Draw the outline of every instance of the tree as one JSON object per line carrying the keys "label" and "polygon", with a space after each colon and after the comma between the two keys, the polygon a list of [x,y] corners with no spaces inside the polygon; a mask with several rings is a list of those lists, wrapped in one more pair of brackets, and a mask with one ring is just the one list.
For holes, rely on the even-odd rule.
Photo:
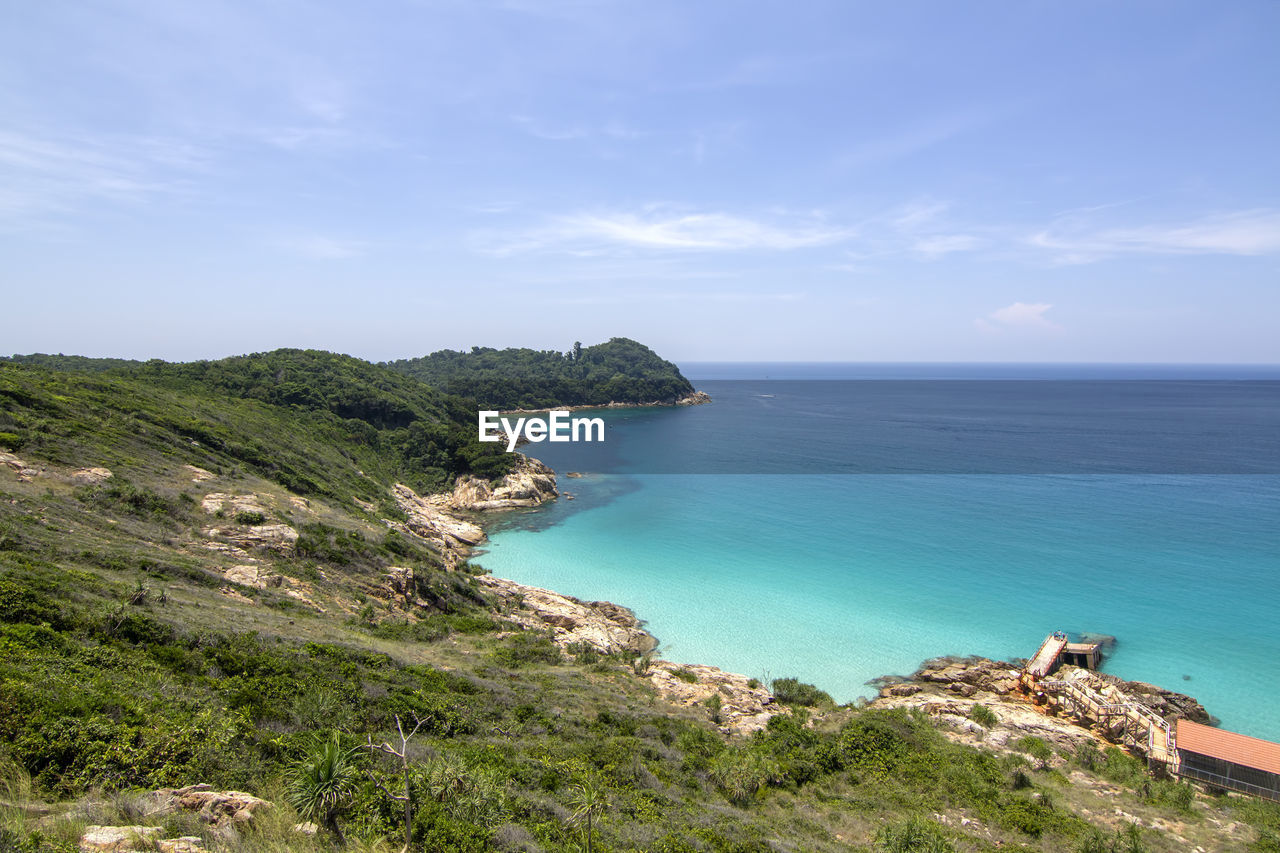
{"label": "tree", "polygon": [[287,794],[289,801],[303,818],[320,823],[332,834],[339,845],[345,844],[345,840],[336,817],[354,792],[359,776],[358,760],[362,750],[358,747],[347,748],[342,745],[340,733],[335,731],[326,739],[316,739],[310,752],[291,766]]}
{"label": "tree", "polygon": [[603,813],[607,805],[607,791],[596,779],[590,777],[574,785],[572,789],[569,803],[574,809],[570,822],[584,825],[587,853],[593,853],[593,826],[594,818]]}

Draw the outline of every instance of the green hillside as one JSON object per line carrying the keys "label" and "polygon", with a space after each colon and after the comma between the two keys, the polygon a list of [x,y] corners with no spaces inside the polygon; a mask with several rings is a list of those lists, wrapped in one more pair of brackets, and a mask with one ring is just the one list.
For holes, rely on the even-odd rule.
{"label": "green hillside", "polygon": [[386,366],[446,392],[476,399],[481,405],[505,409],[536,409],[557,406],[603,405],[610,403],[670,403],[694,392],[694,388],[674,364],[661,358],[649,348],[628,338],[613,338],[606,343],[585,347],[577,345],[565,353],[527,349],[497,349],[477,347],[468,352],[443,350],[424,357],[389,362]]}

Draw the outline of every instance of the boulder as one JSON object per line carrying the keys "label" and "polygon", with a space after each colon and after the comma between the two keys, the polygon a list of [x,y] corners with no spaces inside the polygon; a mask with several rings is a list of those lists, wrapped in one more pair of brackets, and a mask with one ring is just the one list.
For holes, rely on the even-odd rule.
{"label": "boulder", "polygon": [[136,849],[151,846],[151,842],[162,832],[161,827],[147,826],[104,826],[95,825],[87,827],[78,842],[78,848],[81,853],[133,853]]}
{"label": "boulder", "polygon": [[80,469],[73,471],[70,476],[73,482],[88,485],[97,485],[113,477],[113,472],[106,468],[100,467],[94,467]]}

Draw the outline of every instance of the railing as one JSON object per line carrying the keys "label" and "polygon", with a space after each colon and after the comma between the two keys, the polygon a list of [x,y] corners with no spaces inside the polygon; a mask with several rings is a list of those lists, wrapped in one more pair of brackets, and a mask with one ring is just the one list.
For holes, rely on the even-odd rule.
{"label": "railing", "polygon": [[1188,767],[1184,765],[1174,769],[1178,776],[1208,783],[1220,788],[1236,791],[1272,800],[1280,801],[1280,791],[1229,778],[1218,774]]}
{"label": "railing", "polygon": [[[1158,751],[1164,753],[1165,760],[1176,762],[1176,750],[1173,729],[1165,720],[1149,708],[1137,702],[1111,703],[1092,690],[1074,682],[1062,680],[1039,681],[1039,686],[1050,692],[1061,692],[1090,709],[1099,717],[1122,716],[1146,727],[1148,756],[1153,756]],[[1164,744],[1157,750],[1156,730],[1164,734]]]}

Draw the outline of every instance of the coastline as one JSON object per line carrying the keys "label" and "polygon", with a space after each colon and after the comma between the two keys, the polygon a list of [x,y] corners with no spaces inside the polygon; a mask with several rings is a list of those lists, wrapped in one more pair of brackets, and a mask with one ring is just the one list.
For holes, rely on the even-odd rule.
{"label": "coastline", "polygon": [[[704,708],[724,734],[746,735],[766,727],[771,716],[792,712],[756,679],[703,664],[679,664],[652,656],[660,642],[630,608],[608,601],[587,601],[562,593],[485,573],[478,581],[499,599],[508,619],[525,628],[548,631],[561,650],[576,657],[600,653],[630,659],[637,676],[646,678],[663,699],[684,707],[718,705],[714,710]],[[1020,663],[976,657],[949,656],[924,660],[911,676],[885,675],[868,683],[881,688],[874,698],[853,703],[860,707],[905,708],[927,714],[952,738],[982,740],[999,750],[1021,737],[1033,735],[1072,749],[1087,741],[1112,743],[1134,751],[1141,745],[1126,742],[1124,729],[1095,724],[1091,726],[1070,717],[1064,704],[1019,686]],[[1201,704],[1190,696],[1145,683],[1126,681],[1114,675],[1065,667],[1062,672],[1127,699],[1139,699],[1154,706],[1170,724],[1181,716],[1202,723],[1217,724]],[[550,489],[530,500],[496,506],[455,499],[460,492],[474,493],[475,485],[459,478],[451,510],[474,513],[480,537],[465,546],[467,556],[485,538],[494,518],[487,513],[491,509],[536,508],[560,496],[554,471],[538,460],[520,454],[525,461],[494,492],[510,489],[509,478],[524,482],[531,468],[550,477]],[[995,709],[995,722],[985,726],[972,721],[976,704]],[[835,706],[836,714],[847,706]]]}
{"label": "coastline", "polygon": [[703,391],[696,391],[673,401],[658,401],[637,403],[612,401],[604,404],[589,404],[565,406],[557,406],[534,409],[515,409],[503,410],[498,413],[504,415],[514,414],[518,415],[543,414],[553,411],[567,411],[571,412],[582,411],[621,409],[662,408],[669,408],[707,404],[712,402],[712,398]]}

